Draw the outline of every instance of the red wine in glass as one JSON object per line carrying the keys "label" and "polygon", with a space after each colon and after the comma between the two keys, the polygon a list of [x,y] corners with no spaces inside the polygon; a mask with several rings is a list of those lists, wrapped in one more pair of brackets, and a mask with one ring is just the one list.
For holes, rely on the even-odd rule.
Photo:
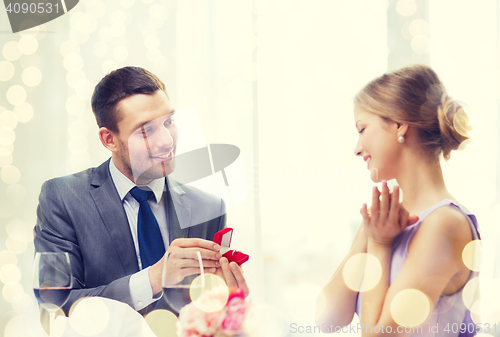
{"label": "red wine in glass", "polygon": [[53,288],[34,288],[34,292],[39,304],[40,303],[43,306],[48,304],[52,304],[60,308],[67,300],[71,292],[71,288],[67,287],[55,287]]}

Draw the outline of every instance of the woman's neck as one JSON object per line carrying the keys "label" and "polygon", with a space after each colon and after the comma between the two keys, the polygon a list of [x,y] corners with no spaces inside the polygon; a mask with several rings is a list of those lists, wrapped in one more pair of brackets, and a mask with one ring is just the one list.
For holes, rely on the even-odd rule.
{"label": "woman's neck", "polygon": [[400,188],[403,192],[403,205],[412,215],[416,215],[425,209],[438,202],[446,198],[453,199],[451,195],[447,190],[445,185],[439,160],[439,158],[422,160],[422,158],[429,158],[419,154],[418,156],[413,153],[407,152],[401,157],[400,166],[399,174],[396,179]]}

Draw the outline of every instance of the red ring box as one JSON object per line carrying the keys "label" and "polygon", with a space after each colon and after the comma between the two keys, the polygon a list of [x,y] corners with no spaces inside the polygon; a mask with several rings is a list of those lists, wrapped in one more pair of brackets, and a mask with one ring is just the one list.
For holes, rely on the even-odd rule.
{"label": "red ring box", "polygon": [[227,258],[229,262],[236,262],[239,266],[245,262],[249,260],[249,255],[242,253],[242,252],[230,249],[231,241],[233,232],[233,228],[225,228],[214,235],[213,241],[221,246],[221,251],[220,249],[221,255]]}

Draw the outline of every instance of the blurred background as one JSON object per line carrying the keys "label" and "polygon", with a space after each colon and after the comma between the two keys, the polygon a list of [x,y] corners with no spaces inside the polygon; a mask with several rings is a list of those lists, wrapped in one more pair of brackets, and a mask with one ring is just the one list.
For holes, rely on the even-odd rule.
{"label": "blurred background", "polygon": [[[32,243],[39,189],[45,180],[99,165],[111,155],[99,142],[96,123],[89,104],[94,85],[109,71],[127,65],[145,67],[165,82],[173,106],[178,110],[194,107],[206,142],[238,145],[245,168],[248,191],[247,199],[228,213],[228,225],[235,229],[231,247],[251,255],[243,269],[252,291],[252,300],[266,312],[269,336],[313,336],[291,331],[290,325],[314,325],[316,298],[348,250],[361,219],[358,208],[370,199],[371,181],[362,159],[353,156],[358,135],[354,125],[352,100],[365,83],[387,71],[418,62],[429,65],[439,74],[450,95],[468,106],[471,142],[442,164],[448,188],[459,201],[477,215],[483,238],[482,277],[484,286],[494,298],[500,275],[498,240],[500,236],[499,91],[499,3],[495,0],[470,1],[464,0],[314,0],[310,1],[290,0],[83,0],[64,16],[27,31],[12,34],[6,12],[0,8],[0,334],[16,337],[15,330],[36,310],[31,281],[34,251]],[[485,302],[481,309],[487,314],[499,309]],[[489,322],[492,326],[500,317],[493,315]]]}

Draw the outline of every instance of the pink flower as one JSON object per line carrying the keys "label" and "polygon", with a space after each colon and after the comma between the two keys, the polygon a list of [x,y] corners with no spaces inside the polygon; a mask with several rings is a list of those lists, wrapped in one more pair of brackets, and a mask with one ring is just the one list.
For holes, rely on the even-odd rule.
{"label": "pink flower", "polygon": [[[193,302],[182,308],[179,314],[177,326],[177,333],[179,337],[227,337],[232,336],[241,330],[245,317],[245,315],[248,305],[245,301],[244,292],[240,289],[234,289],[230,291],[228,300],[225,306],[222,310],[214,312],[206,312],[200,309]],[[214,291],[205,293],[199,300],[204,301],[208,301],[216,299],[220,297],[220,291],[214,289]]]}
{"label": "pink flower", "polygon": [[239,331],[242,327],[245,317],[247,306],[246,302],[240,297],[233,297],[228,303],[224,309],[224,313],[221,320],[220,327],[224,333],[228,333],[235,332]]}

